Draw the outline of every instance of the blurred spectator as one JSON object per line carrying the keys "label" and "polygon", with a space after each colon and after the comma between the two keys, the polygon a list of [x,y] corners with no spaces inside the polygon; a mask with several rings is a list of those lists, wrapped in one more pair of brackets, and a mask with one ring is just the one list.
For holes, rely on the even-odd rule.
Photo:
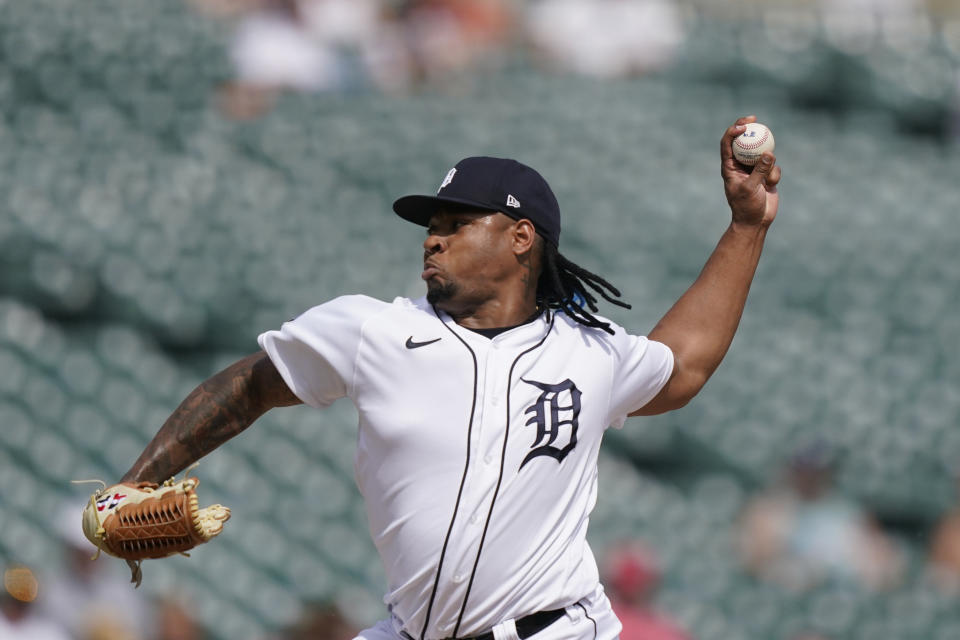
{"label": "blurred spectator", "polygon": [[739,542],[741,558],[747,570],[761,578],[795,590],[804,590],[826,581],[857,586],[872,590],[885,589],[898,583],[905,563],[902,555],[863,508],[836,490],[833,483],[836,462],[834,454],[826,444],[819,442],[802,449],[794,455],[787,468],[784,481],[751,500],[742,518]]}
{"label": "blurred spectator", "polygon": [[624,626],[620,636],[621,640],[689,640],[690,636],[668,617],[654,608],[652,601],[661,578],[661,571],[653,554],[642,544],[635,542],[627,542],[614,547],[606,556],[604,583],[614,611]]}
{"label": "blurred spectator", "polygon": [[9,567],[4,572],[4,588],[0,593],[0,640],[68,640],[68,636],[58,625],[42,616],[37,610],[35,602],[39,591],[39,584],[33,572],[25,567]]}
{"label": "blurred spectator", "polygon": [[206,639],[206,634],[202,628],[196,621],[186,604],[172,597],[164,597],[155,603],[154,615],[155,619],[153,640],[202,640]]}
{"label": "blurred spectator", "polygon": [[340,82],[337,56],[331,46],[312,31],[306,14],[298,0],[261,0],[258,5],[250,7],[247,13],[241,18],[234,35],[230,55],[237,77],[221,91],[221,105],[227,114],[240,120],[255,117],[268,109],[279,92],[285,90],[312,92],[339,86]]}
{"label": "blurred spectator", "polygon": [[191,0],[203,10],[214,15],[239,17],[230,52],[236,78],[221,90],[221,107],[230,116],[238,119],[255,118],[267,110],[282,91],[311,92],[375,87],[388,92],[402,91],[419,82],[451,79],[500,56],[512,33],[513,20],[508,0],[287,0]]}
{"label": "blurred spectator", "polygon": [[147,616],[149,609],[140,591],[134,590],[123,562],[103,556],[92,562],[96,549],[84,536],[81,529],[80,507],[84,502],[80,499],[67,502],[61,509],[60,514],[54,525],[63,544],[61,569],[48,579],[44,596],[37,602],[47,617],[60,623],[73,638],[83,640],[115,639],[134,640],[147,637]]}
{"label": "blurred spectator", "polygon": [[413,67],[413,78],[423,81],[433,81],[454,78],[459,74],[486,64],[494,65],[500,62],[504,51],[510,43],[515,19],[506,0],[406,0],[398,3],[398,15],[402,21],[407,47]]}
{"label": "blurred spectator", "polygon": [[360,630],[348,621],[335,604],[322,602],[308,605],[304,608],[300,618],[294,626],[286,631],[281,636],[282,640],[352,640]]}
{"label": "blurred spectator", "polygon": [[[960,595],[960,503],[940,518],[934,529],[930,544],[928,562],[928,574],[935,584],[945,592],[955,595]],[[960,473],[955,475],[958,494],[960,494]]]}
{"label": "blurred spectator", "polygon": [[684,39],[684,26],[680,12],[673,0],[541,0],[532,4],[527,17],[527,28],[534,51],[549,64],[583,74],[607,78],[633,75],[663,69],[671,63]]}

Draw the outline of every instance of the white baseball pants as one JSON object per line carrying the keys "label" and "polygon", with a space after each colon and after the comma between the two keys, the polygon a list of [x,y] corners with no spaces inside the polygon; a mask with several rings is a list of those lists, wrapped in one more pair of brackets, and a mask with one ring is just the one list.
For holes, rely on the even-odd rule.
{"label": "white baseball pants", "polygon": [[[566,608],[566,615],[529,638],[532,640],[618,640],[621,627],[601,586],[593,594]],[[400,632],[400,623],[395,618],[380,621],[372,627],[361,632],[354,640],[407,640]],[[492,631],[496,640],[520,640],[513,620],[506,620],[494,627]]]}

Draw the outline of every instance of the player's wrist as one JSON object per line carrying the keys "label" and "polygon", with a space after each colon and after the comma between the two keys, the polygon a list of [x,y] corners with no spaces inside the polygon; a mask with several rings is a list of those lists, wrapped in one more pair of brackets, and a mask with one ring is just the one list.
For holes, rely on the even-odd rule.
{"label": "player's wrist", "polygon": [[737,230],[748,231],[759,231],[766,232],[773,220],[760,219],[758,220],[743,216],[738,216],[734,215],[731,219],[731,227]]}
{"label": "player's wrist", "polygon": [[745,221],[734,218],[731,222],[727,232],[738,238],[749,241],[756,241],[763,242],[770,225],[770,221],[761,221],[757,222],[751,221]]}

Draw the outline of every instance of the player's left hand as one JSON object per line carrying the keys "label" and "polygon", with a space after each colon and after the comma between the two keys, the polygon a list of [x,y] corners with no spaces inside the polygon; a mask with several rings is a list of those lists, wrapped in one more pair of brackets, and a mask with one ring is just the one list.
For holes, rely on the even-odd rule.
{"label": "player's left hand", "polygon": [[145,558],[161,558],[187,551],[219,534],[230,515],[230,510],[217,503],[200,510],[196,490],[199,480],[185,477],[179,482],[172,478],[161,485],[149,482],[133,483],[121,483],[100,489],[92,495],[83,512],[82,521],[83,533],[98,550],[128,561],[132,574],[132,582],[139,586],[142,578],[141,563]]}
{"label": "player's left hand", "polygon": [[756,116],[750,115],[739,119],[725,131],[721,141],[721,174],[723,178],[726,198],[731,209],[734,223],[754,226],[767,227],[772,223],[777,214],[779,199],[777,188],[781,175],[781,169],[776,164],[776,157],[767,151],[752,169],[738,162],[733,156],[732,141],[745,131],[745,125],[756,121]]}

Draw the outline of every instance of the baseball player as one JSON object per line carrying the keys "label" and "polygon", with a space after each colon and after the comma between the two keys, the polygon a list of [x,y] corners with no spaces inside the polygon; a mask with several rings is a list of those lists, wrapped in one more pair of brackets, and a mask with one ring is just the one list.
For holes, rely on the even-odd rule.
{"label": "baseball player", "polygon": [[406,196],[392,205],[399,217],[427,228],[422,255],[426,297],[387,302],[360,295],[340,297],[310,309],[297,318],[259,336],[260,349],[204,382],[176,409],[122,481],[162,481],[238,434],[270,408],[306,403],[320,409],[347,395],[360,412],[354,475],[366,505],[371,535],[386,569],[388,618],[357,636],[364,640],[475,638],[494,640],[534,637],[539,640],[616,638],[621,628],[599,583],[597,566],[586,540],[588,518],[597,498],[597,454],[605,428],[622,426],[627,417],[657,414],[684,406],[700,389],[718,365],[734,337],[768,228],[777,213],[780,170],[769,152],[751,171],[733,160],[731,142],[754,117],[740,118],[722,137],[721,169],[732,220],[698,278],[646,337],[634,335],[596,314],[598,297],[622,306],[618,291],[604,279],[568,261],[560,252],[560,208],[547,182],[536,171],[513,160],[483,157],[465,158],[445,175],[436,196]]}

